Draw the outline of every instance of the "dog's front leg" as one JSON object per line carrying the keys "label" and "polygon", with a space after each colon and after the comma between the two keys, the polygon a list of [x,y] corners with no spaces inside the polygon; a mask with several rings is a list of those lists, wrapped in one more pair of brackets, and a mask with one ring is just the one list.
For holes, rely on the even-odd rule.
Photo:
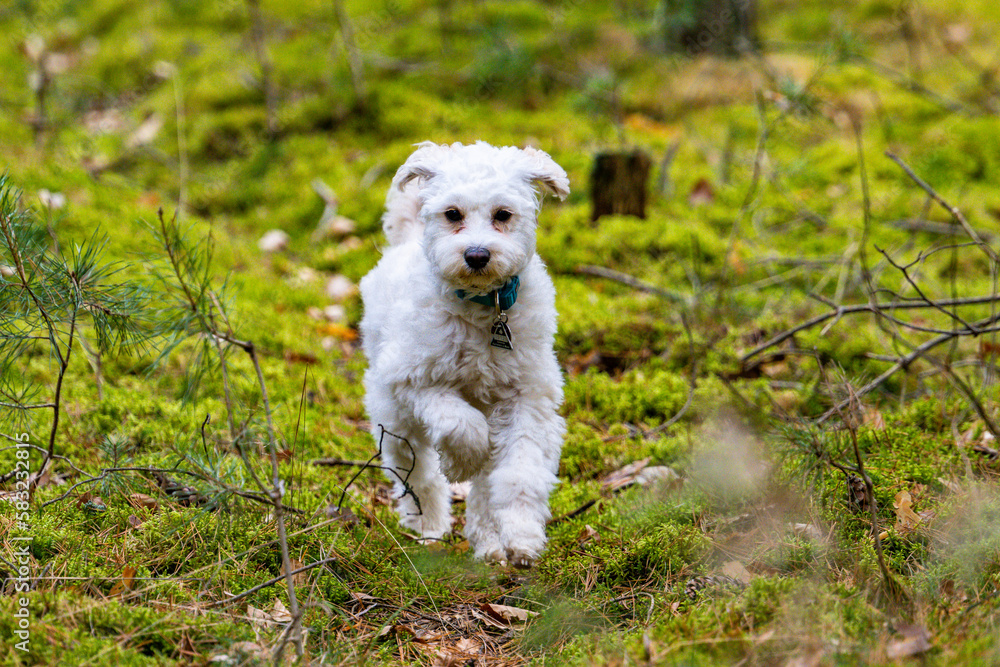
{"label": "dog's front leg", "polygon": [[431,444],[439,453],[442,471],[450,482],[466,481],[481,469],[490,455],[489,426],[483,413],[468,403],[457,391],[446,388],[424,386],[417,388],[411,386],[402,397],[410,406],[416,419],[424,426]]}
{"label": "dog's front leg", "polygon": [[491,560],[505,560],[516,567],[530,567],[542,552],[546,543],[545,526],[549,517],[548,496],[557,482],[558,461],[566,424],[557,411],[558,400],[548,392],[523,392],[496,405],[489,418],[493,451],[489,469],[474,482],[468,506],[476,515],[470,523],[478,534],[470,536],[478,556]]}

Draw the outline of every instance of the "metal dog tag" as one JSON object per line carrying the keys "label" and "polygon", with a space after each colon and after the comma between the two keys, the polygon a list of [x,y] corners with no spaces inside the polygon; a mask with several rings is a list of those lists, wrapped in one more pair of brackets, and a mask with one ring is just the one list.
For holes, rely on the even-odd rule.
{"label": "metal dog tag", "polygon": [[491,330],[491,346],[508,350],[512,350],[512,336],[509,328],[506,323],[506,316],[502,318],[498,317],[493,323]]}
{"label": "metal dog tag", "polygon": [[500,308],[499,291],[494,291],[494,297],[495,317],[491,329],[491,346],[503,349],[512,350],[512,336],[509,328],[506,323],[507,319],[506,312]]}

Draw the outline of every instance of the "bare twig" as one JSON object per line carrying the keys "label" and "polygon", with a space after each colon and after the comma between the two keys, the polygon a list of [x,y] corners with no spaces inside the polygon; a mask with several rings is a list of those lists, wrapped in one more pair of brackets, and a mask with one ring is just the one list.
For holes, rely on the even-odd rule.
{"label": "bare twig", "polygon": [[744,363],[768,349],[776,346],[798,333],[816,326],[834,318],[839,318],[844,315],[858,313],[870,313],[875,314],[877,310],[885,312],[896,310],[902,310],[979,305],[1000,302],[1000,295],[995,294],[987,296],[940,300],[931,305],[922,300],[918,301],[899,301],[883,303],[870,303],[845,306],[837,305],[835,310],[814,317],[776,335],[752,349],[741,357],[740,361]]}
{"label": "bare twig", "polygon": [[[972,335],[972,331],[967,329],[959,329],[936,337],[925,342],[906,355],[900,358],[887,370],[861,388],[855,391],[852,396],[830,409],[819,418],[818,422],[822,423],[849,405],[851,401],[859,399],[879,386],[898,371],[907,367],[917,359],[922,357],[930,350],[959,336]],[[1000,312],[977,321],[972,324],[979,329],[983,330],[1000,320]]]}
{"label": "bare twig", "polygon": [[994,264],[1000,262],[1000,257],[970,224],[961,211],[947,201],[931,186],[922,179],[901,159],[891,152],[887,151],[885,155],[899,165],[908,176],[936,202],[950,214],[963,228],[967,234],[987,256]]}
{"label": "bare twig", "polygon": [[289,574],[293,576],[306,571],[331,563],[336,562],[337,558],[327,558],[309,564],[290,572],[279,575],[247,590],[222,600],[209,603],[209,607],[229,606],[263,589],[270,587],[287,578]]}
{"label": "bare twig", "polygon": [[655,294],[674,302],[685,303],[688,299],[684,295],[657,287],[627,274],[604,267],[592,265],[578,265],[574,271],[578,274],[598,277],[621,283],[640,291]]}
{"label": "bare twig", "polygon": [[979,335],[980,331],[971,325],[963,318],[952,312],[947,310],[940,304],[930,299],[911,276],[909,272],[909,267],[921,261],[922,255],[918,255],[917,259],[908,265],[901,265],[894,260],[884,249],[880,248],[876,245],[875,247],[878,252],[882,254],[892,267],[899,271],[907,282],[914,290],[920,299],[924,301],[927,305],[938,310],[973,332],[973,335]]}
{"label": "bare twig", "polygon": [[[412,446],[407,439],[387,431],[382,424],[379,424],[380,433],[378,449],[361,467],[352,477],[344,487],[337,504],[338,511],[340,511],[349,488],[365,469],[377,469],[382,470],[396,477],[404,487],[403,497],[408,495],[414,500],[418,513],[422,513],[421,505],[419,498],[408,483],[409,477],[415,468],[416,460],[416,453]],[[400,476],[400,470],[387,466],[373,465],[372,461],[382,456],[384,438],[387,434],[405,443],[410,450],[413,461],[411,468],[407,469],[400,469],[404,474]]]}
{"label": "bare twig", "polygon": [[[945,236],[957,235],[958,227],[955,223],[939,223],[919,218],[913,219],[902,219],[889,221],[882,224],[907,231],[914,231]],[[991,242],[997,240],[997,234],[984,229],[975,229],[976,233],[980,239],[987,242]]]}
{"label": "bare twig", "polygon": [[[68,497],[80,486],[100,482],[110,474],[126,472],[133,472],[151,474],[177,474],[186,475],[216,485],[223,490],[234,495],[263,504],[272,505],[272,501],[265,495],[259,494],[228,486],[222,481],[204,473],[177,468],[163,468],[131,466],[102,468],[97,475],[93,475],[72,485],[68,490],[59,496],[51,499],[40,505],[40,509],[63,500]],[[285,510],[298,514],[305,514],[302,510],[285,506]],[[57,456],[53,458],[66,458]]]}
{"label": "bare twig", "polygon": [[340,459],[339,458],[322,458],[310,461],[312,465],[332,467],[362,467],[369,466],[372,459],[367,461]]}
{"label": "bare twig", "polygon": [[279,126],[277,115],[277,100],[273,74],[273,66],[265,42],[265,29],[259,0],[246,0],[251,23],[251,40],[261,73],[261,82],[265,100],[265,109],[268,138],[272,140],[277,136]]}

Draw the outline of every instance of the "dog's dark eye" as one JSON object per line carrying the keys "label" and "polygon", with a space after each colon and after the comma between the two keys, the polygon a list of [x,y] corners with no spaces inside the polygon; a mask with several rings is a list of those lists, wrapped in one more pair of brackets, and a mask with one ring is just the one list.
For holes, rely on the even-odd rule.
{"label": "dog's dark eye", "polygon": [[494,215],[494,219],[499,222],[503,223],[509,221],[513,214],[509,211],[504,209],[499,209]]}
{"label": "dog's dark eye", "polygon": [[444,212],[446,219],[452,222],[460,222],[463,218],[463,214],[459,210],[454,208],[450,208]]}

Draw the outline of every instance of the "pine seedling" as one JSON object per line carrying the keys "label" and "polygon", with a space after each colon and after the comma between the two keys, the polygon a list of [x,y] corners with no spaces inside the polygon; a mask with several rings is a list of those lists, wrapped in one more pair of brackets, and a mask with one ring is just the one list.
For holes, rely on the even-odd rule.
{"label": "pine seedling", "polygon": [[[102,261],[108,238],[97,231],[87,240],[64,253],[52,248],[44,226],[32,209],[22,206],[20,192],[11,185],[6,175],[0,175],[0,409],[0,432],[7,435],[36,426],[35,414],[48,411],[51,415],[44,460],[32,480],[40,479],[56,452],[64,384],[73,354],[85,332],[96,341],[95,355],[124,353],[143,346],[146,339],[143,314],[146,302],[144,290],[134,282],[118,280],[123,264]],[[41,351],[45,353],[56,369],[55,380],[49,383],[34,380],[28,366],[29,360]]]}

